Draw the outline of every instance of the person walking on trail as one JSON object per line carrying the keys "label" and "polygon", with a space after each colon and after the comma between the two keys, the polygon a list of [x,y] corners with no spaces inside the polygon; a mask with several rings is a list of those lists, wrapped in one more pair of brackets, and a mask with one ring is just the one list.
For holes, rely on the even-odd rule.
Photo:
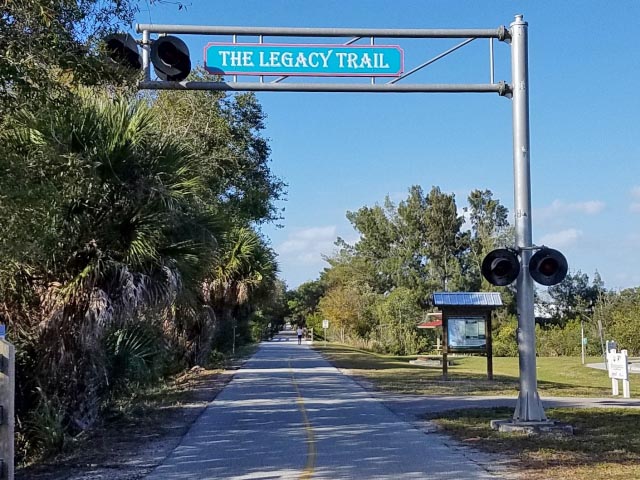
{"label": "person walking on trail", "polygon": [[300,345],[302,340],[303,332],[303,330],[301,326],[298,326],[297,331],[298,344]]}

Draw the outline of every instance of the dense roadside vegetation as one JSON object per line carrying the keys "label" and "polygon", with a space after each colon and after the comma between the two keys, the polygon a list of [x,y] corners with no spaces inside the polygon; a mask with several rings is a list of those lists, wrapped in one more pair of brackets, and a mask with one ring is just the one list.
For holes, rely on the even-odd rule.
{"label": "dense roadside vegetation", "polygon": [[131,20],[135,2],[86,0],[78,2],[22,1],[1,3],[0,44],[4,53],[0,59],[0,248],[0,314],[17,352],[17,422],[19,455],[24,461],[61,449],[68,435],[75,435],[96,425],[109,405],[162,378],[195,365],[208,365],[238,345],[261,338],[278,328],[286,312],[285,285],[278,279],[276,255],[260,232],[260,225],[280,218],[275,202],[283,197],[285,185],[269,170],[269,146],[262,134],[265,116],[254,95],[231,95],[200,92],[139,96],[131,87],[134,75],[107,61],[100,53],[98,38]]}
{"label": "dense roadside vegetation", "polygon": [[179,443],[204,410],[217,396],[232,378],[236,369],[258,349],[257,344],[248,344],[236,349],[234,354],[218,354],[207,368],[195,367],[159,382],[115,398],[103,414],[104,420],[93,428],[73,437],[66,436],[63,451],[23,466],[16,473],[16,479],[35,480],[56,480],[78,478],[102,478],[119,479],[142,478],[158,465],[159,461],[170,453]]}
{"label": "dense roadside vegetation", "polygon": [[[432,351],[435,346],[437,331],[416,329],[416,325],[427,320],[426,314],[435,310],[431,302],[432,294],[437,291],[500,291],[505,307],[493,313],[493,347],[495,356],[517,356],[515,298],[513,287],[494,287],[481,277],[480,268],[483,258],[493,249],[513,245],[513,232],[508,220],[508,211],[490,190],[474,190],[467,196],[465,208],[459,209],[454,194],[445,193],[435,186],[426,195],[420,186],[412,186],[406,199],[395,205],[388,197],[382,205],[366,206],[346,215],[359,237],[353,245],[337,238],[337,252],[327,260],[329,265],[317,280],[300,285],[290,296],[289,305],[295,320],[322,333],[322,319],[329,320],[329,339],[379,353],[406,355]],[[560,284],[538,291],[536,297],[537,344],[538,354],[542,356],[581,355],[581,327],[587,339],[586,355],[602,355],[602,340],[614,339],[632,355],[640,355],[640,289],[629,289],[621,292],[607,291],[598,273],[592,278],[575,269]]]}
{"label": "dense roadside vegetation", "polygon": [[[478,291],[492,289],[481,279],[480,266],[484,255],[494,248],[509,242],[511,231],[507,219],[507,209],[487,190],[475,190],[470,194],[467,214],[472,226],[471,230],[463,230],[464,218],[458,212],[454,194],[445,194],[436,186],[426,195],[420,186],[412,186],[406,199],[396,205],[387,197],[383,205],[365,206],[354,212],[348,212],[347,217],[359,235],[359,240],[352,245],[341,239],[337,240],[338,252],[328,260],[330,265],[316,282],[300,285],[290,302],[293,316],[319,331],[322,318],[330,321],[332,339],[380,352],[404,355],[432,349],[435,345],[435,331],[417,331],[416,326],[430,309],[431,292],[446,290]],[[507,291],[504,297],[512,310],[511,294]],[[509,318],[507,311],[502,313],[505,322]]]}

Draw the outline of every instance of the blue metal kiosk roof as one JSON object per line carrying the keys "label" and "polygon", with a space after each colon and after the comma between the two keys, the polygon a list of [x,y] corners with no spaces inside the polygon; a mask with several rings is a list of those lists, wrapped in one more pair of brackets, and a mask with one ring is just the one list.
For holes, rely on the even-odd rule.
{"label": "blue metal kiosk roof", "polygon": [[433,301],[435,306],[469,306],[492,307],[503,306],[500,293],[496,292],[435,292],[433,295]]}

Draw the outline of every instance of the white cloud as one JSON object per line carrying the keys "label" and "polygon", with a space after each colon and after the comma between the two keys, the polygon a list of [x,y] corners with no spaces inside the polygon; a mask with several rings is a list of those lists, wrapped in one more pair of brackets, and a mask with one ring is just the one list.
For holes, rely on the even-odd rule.
{"label": "white cloud", "polygon": [[639,199],[640,201],[640,186],[633,186],[630,192],[631,197],[635,199]]}
{"label": "white cloud", "polygon": [[555,248],[561,248],[569,246],[573,244],[583,235],[583,231],[576,229],[572,228],[557,232],[544,235],[540,240],[540,244],[549,246]]}
{"label": "white cloud", "polygon": [[407,200],[408,196],[409,195],[407,191],[402,191],[404,192],[391,192],[387,195],[391,201],[393,203],[396,205],[403,201]]}
{"label": "white cloud", "polygon": [[640,213],[640,202],[634,202],[630,204],[629,209],[632,213]]}
{"label": "white cloud", "polygon": [[326,226],[324,227],[314,227],[299,229],[290,233],[285,241],[276,246],[276,250],[279,254],[281,262],[285,262],[291,265],[313,265],[322,263],[322,254],[331,254],[335,248],[334,243],[337,237],[337,230],[336,226]]}
{"label": "white cloud", "polygon": [[579,203],[569,204],[570,211],[573,210],[577,210],[589,215],[594,215],[599,213],[603,211],[605,207],[605,203],[601,201],[593,200]]}
{"label": "white cloud", "polygon": [[457,211],[457,215],[463,217],[463,225],[462,223],[461,230],[463,231],[467,230],[471,230],[472,226],[471,219],[470,220],[471,214],[469,211],[465,211],[464,208],[458,208]]}
{"label": "white cloud", "polygon": [[597,200],[592,200],[581,202],[566,203],[561,200],[556,199],[548,206],[542,208],[534,213],[537,220],[542,220],[577,213],[581,213],[587,215],[594,215],[603,211],[606,206],[604,202]]}

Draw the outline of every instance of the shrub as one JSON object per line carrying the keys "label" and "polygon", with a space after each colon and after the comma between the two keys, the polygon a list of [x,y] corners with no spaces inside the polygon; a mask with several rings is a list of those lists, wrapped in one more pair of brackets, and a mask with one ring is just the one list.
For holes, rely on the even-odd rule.
{"label": "shrub", "polygon": [[158,329],[147,323],[139,323],[112,330],[107,334],[105,344],[106,344],[107,368],[110,390],[115,391],[125,390],[133,386],[151,383],[163,374],[165,359],[163,355],[165,351],[164,342]]}
{"label": "shrub", "polygon": [[27,458],[27,453],[30,459],[45,457],[62,451],[65,443],[64,411],[60,403],[56,397],[48,397],[41,388],[36,388],[40,397],[37,407],[29,413],[22,430],[24,443],[18,443],[18,456]]}
{"label": "shrub", "polygon": [[538,356],[577,356],[581,354],[581,328],[580,321],[574,319],[566,323],[564,327],[556,325],[546,328],[536,328],[536,335],[537,343],[536,347]]}
{"label": "shrub", "polygon": [[208,367],[212,369],[222,369],[226,368],[227,362],[227,356],[219,350],[212,350],[209,356],[208,363]]}
{"label": "shrub", "polygon": [[512,316],[494,329],[492,342],[493,346],[493,356],[499,356],[512,357],[518,355],[517,334],[517,319]]}

